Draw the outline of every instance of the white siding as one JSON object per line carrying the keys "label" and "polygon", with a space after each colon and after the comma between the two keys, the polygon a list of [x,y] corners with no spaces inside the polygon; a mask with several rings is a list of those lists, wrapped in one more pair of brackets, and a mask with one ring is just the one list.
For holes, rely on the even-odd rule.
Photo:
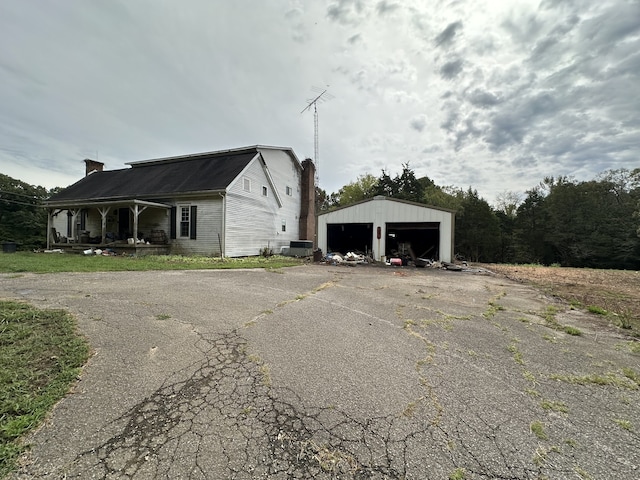
{"label": "white siding", "polygon": [[[209,197],[185,200],[174,200],[172,201],[178,208],[176,231],[178,238],[170,240],[172,253],[179,254],[193,254],[211,256],[220,256],[220,241],[222,241],[223,229],[223,200],[221,196]],[[180,230],[179,226],[180,218],[180,206],[197,206],[196,231],[196,239],[191,239],[188,237],[180,237]],[[169,237],[170,230],[169,228],[166,233]]]}
{"label": "white siding", "polygon": [[[225,254],[230,257],[258,255],[263,248],[268,247],[277,253],[282,246],[288,246],[290,241],[298,239],[298,217],[300,209],[300,175],[290,157],[283,152],[267,151],[265,157],[274,187],[269,182],[263,166],[257,156],[240,175],[232,182],[227,191],[226,202],[225,240]],[[251,192],[244,191],[244,179],[249,179],[251,183]],[[282,206],[277,203],[274,188],[278,191]],[[287,185],[292,187],[292,195],[288,196],[285,191]],[[265,198],[262,194],[262,186],[267,186],[268,194]],[[282,232],[282,221],[286,222],[286,232]]]}
{"label": "white siding", "polygon": [[[387,223],[420,222],[439,222],[439,242],[440,260],[450,262],[452,257],[453,228],[454,214],[447,211],[395,201],[382,197],[331,212],[328,212],[318,216],[318,246],[323,252],[327,252],[327,224],[356,223],[373,223],[373,242],[376,259],[380,260],[386,249],[386,233],[385,228]],[[381,228],[381,237],[378,249],[378,241],[376,237],[377,227]]]}
{"label": "white siding", "polygon": [[[147,208],[139,215],[138,226],[138,236],[142,235],[146,238],[150,237],[153,230],[163,230],[168,238],[170,234],[170,209],[154,208]],[[111,231],[108,228],[107,231]]]}
{"label": "white siding", "polygon": [[55,216],[52,217],[52,226],[60,237],[67,237],[67,210],[63,210]]}
{"label": "white siding", "polygon": [[[297,161],[293,159],[284,150],[268,149],[259,149],[264,159],[276,189],[282,202],[282,206],[278,213],[278,218],[283,218],[287,220],[287,230],[286,235],[281,235],[279,241],[282,246],[288,246],[290,240],[299,240],[299,217],[301,209],[301,168]],[[287,195],[287,186],[291,187],[291,195]]]}

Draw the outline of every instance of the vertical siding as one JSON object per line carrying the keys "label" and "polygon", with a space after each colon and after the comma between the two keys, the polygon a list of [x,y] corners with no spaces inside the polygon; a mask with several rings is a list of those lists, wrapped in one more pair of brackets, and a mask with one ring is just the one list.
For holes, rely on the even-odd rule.
{"label": "vertical siding", "polygon": [[[257,255],[264,247],[270,247],[274,252],[278,252],[282,246],[288,246],[290,241],[298,239],[298,224],[300,208],[300,174],[293,161],[285,152],[265,149],[262,153],[274,184],[283,205],[279,206],[261,163],[256,157],[228,188],[226,211],[226,233],[225,254],[231,257]],[[243,184],[244,177],[251,181],[251,192],[244,191]],[[265,198],[262,193],[262,186],[268,186],[268,194]],[[282,220],[286,221],[286,232],[282,232]],[[287,195],[286,186],[291,187],[292,195]]]}
{"label": "vertical siding", "polygon": [[[318,245],[325,253],[327,248],[327,224],[354,223],[373,223],[373,243],[377,258],[379,261],[381,253],[385,251],[386,223],[421,222],[439,222],[439,241],[440,259],[444,261],[451,261],[452,256],[453,226],[454,214],[446,211],[384,199],[375,199],[318,216]],[[376,236],[377,227],[381,227],[382,232],[379,250]]]}

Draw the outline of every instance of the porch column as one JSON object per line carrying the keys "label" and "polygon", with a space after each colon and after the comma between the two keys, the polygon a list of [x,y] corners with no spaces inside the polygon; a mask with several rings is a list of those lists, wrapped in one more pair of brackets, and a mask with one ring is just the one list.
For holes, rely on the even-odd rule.
{"label": "porch column", "polygon": [[136,205],[130,206],[130,210],[132,211],[134,218],[133,236],[135,244],[137,244],[138,236],[138,218],[141,213],[148,207],[144,206],[140,208],[139,205],[135,204]]}
{"label": "porch column", "polygon": [[70,211],[72,214],[71,234],[71,238],[75,241],[80,239],[77,238],[77,221],[78,215],[80,211],[79,209],[71,209]]}
{"label": "porch column", "polygon": [[101,216],[101,237],[102,235],[101,243],[104,244],[106,243],[106,230],[107,216],[111,208],[112,207],[101,207],[103,208],[98,208],[98,210]]}

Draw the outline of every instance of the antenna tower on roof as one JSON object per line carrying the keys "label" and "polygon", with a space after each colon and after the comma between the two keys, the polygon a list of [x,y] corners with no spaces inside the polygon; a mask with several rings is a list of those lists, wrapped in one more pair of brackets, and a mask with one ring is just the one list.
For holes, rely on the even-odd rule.
{"label": "antenna tower on roof", "polygon": [[317,95],[314,98],[308,99],[306,107],[300,112],[303,113],[309,110],[313,107],[314,115],[314,154],[315,176],[315,181],[317,187],[319,183],[319,153],[318,114],[317,104],[327,102],[335,97],[328,92],[327,88],[311,87],[312,91]]}

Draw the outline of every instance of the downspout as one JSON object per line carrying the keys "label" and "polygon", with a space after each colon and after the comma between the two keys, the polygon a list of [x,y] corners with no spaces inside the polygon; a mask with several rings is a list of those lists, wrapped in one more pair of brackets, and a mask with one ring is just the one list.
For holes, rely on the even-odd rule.
{"label": "downspout", "polygon": [[225,258],[226,240],[226,197],[225,193],[219,192],[222,202],[222,214],[221,237],[220,254],[221,258]]}
{"label": "downspout", "polygon": [[456,257],[455,256],[455,213],[452,213],[451,216],[451,257],[450,262],[454,262]]}
{"label": "downspout", "polygon": [[50,250],[51,238],[52,213],[52,209],[47,208],[47,235],[46,246],[47,250]]}

